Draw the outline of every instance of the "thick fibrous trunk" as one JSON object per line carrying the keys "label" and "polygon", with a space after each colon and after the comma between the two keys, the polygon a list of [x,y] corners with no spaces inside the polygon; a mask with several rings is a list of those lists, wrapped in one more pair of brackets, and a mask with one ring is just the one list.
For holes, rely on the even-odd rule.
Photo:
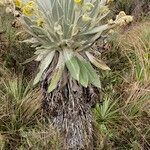
{"label": "thick fibrous trunk", "polygon": [[92,150],[92,125],[93,119],[92,121],[91,107],[95,106],[95,105],[99,98],[98,96],[99,91],[95,88],[90,87],[86,88],[82,87],[83,86],[78,85],[78,83],[72,79],[67,79],[67,82],[62,86],[61,82],[56,89],[51,93],[47,93],[47,84],[46,80],[43,82],[42,87],[44,95],[43,105],[43,109],[49,114],[52,121],[54,125],[60,132],[64,140],[63,141],[62,145],[64,150],[79,150],[83,149],[88,150],[88,149]]}

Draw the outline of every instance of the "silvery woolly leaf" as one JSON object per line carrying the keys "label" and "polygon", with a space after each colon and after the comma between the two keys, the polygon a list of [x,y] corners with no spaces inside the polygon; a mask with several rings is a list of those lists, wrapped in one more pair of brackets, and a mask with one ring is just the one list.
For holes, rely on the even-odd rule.
{"label": "silvery woolly leaf", "polygon": [[37,84],[40,80],[44,72],[50,64],[53,59],[55,52],[56,51],[53,51],[49,53],[41,62],[40,66],[40,70],[36,76],[34,80],[33,85]]}
{"label": "silvery woolly leaf", "polygon": [[44,59],[45,57],[49,52],[49,50],[44,50],[40,52],[36,58],[35,61],[42,61],[43,57]]}
{"label": "silvery woolly leaf", "polygon": [[92,64],[96,66],[98,68],[105,70],[111,70],[103,61],[95,57],[87,51],[86,50],[86,54]]}
{"label": "silvery woolly leaf", "polygon": [[38,36],[38,37],[44,41],[46,42],[44,43],[53,43],[54,41],[54,39],[50,36],[48,32],[46,32],[43,28],[36,26],[31,26],[29,27],[33,30],[31,31],[35,33],[34,34]]}
{"label": "silvery woolly leaf", "polygon": [[21,64],[23,65],[28,63],[36,59],[38,57],[36,55],[26,60],[22,63]]}
{"label": "silvery woolly leaf", "polygon": [[80,68],[76,57],[74,55],[73,57],[73,52],[68,50],[69,49],[64,49],[64,53],[63,53],[65,61],[65,63],[72,77],[78,81],[79,81]]}
{"label": "silvery woolly leaf", "polygon": [[40,42],[35,38],[31,38],[26,40],[20,41],[23,43],[31,43],[32,44]]}
{"label": "silvery woolly leaf", "polygon": [[89,62],[84,59],[80,54],[77,55],[78,59],[79,61],[80,59],[80,64],[82,64],[86,70],[86,72],[88,75],[88,84],[91,84],[99,88],[101,88],[100,78],[99,77],[96,72],[96,71]]}
{"label": "silvery woolly leaf", "polygon": [[60,2],[60,0],[53,0],[52,3],[52,11],[54,22],[57,22],[63,15],[63,10],[62,6]]}
{"label": "silvery woolly leaf", "polygon": [[[94,6],[93,10],[90,15],[91,19],[92,18],[98,19],[99,18],[100,8],[102,8],[104,5],[105,7],[105,5],[107,1],[108,0],[103,0],[99,1],[101,0],[97,0],[93,3],[94,5]],[[94,21],[93,23],[95,24]]]}
{"label": "silvery woolly leaf", "polygon": [[74,8],[75,7],[74,2],[73,0],[69,0],[68,4],[69,2],[68,6],[69,4],[68,8],[68,12],[67,14],[68,16],[69,21],[70,19],[70,23],[73,23],[75,15]]}
{"label": "silvery woolly leaf", "polygon": [[79,82],[85,87],[87,87],[89,83],[89,78],[88,71],[83,62],[78,59],[78,64],[79,62],[80,69]]}
{"label": "silvery woolly leaf", "polygon": [[61,77],[64,70],[64,66],[65,66],[62,53],[60,53],[57,65],[52,74],[52,75],[49,87],[48,88],[48,92],[50,93],[51,92],[56,88],[59,81]]}
{"label": "silvery woolly leaf", "polygon": [[96,72],[96,71],[89,62],[83,62],[85,67],[87,68],[88,72],[89,79],[89,83],[90,83],[95,86],[99,88],[101,88],[100,78],[99,77]]}
{"label": "silvery woolly leaf", "polygon": [[110,27],[106,24],[107,25],[103,25],[93,28],[94,29],[90,30],[89,31],[84,33],[84,35],[90,35],[94,34],[101,33],[109,28]]}

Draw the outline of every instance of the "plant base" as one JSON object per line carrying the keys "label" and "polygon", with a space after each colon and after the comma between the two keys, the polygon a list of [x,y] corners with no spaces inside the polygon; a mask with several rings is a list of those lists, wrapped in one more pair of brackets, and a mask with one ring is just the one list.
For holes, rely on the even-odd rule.
{"label": "plant base", "polygon": [[93,132],[92,124],[93,120],[91,112],[91,107],[94,107],[99,99],[99,91],[95,88],[91,87],[85,88],[79,85],[78,84],[77,82],[72,79],[68,79],[65,85],[63,86],[59,86],[53,92],[49,93],[47,93],[47,86],[46,82],[43,82],[42,87],[44,96],[43,103],[43,108],[45,112],[49,115],[54,125],[58,130],[62,136],[63,140],[62,141],[62,146],[64,150],[88,150],[88,149],[92,150],[93,144],[92,139],[92,130]]}

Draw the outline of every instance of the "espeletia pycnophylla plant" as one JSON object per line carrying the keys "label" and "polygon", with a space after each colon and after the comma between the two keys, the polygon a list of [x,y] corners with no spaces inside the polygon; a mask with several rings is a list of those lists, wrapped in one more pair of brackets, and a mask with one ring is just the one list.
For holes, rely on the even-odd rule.
{"label": "espeletia pycnophylla plant", "polygon": [[104,20],[110,12],[108,6],[111,0],[23,0],[14,0],[14,4],[15,8],[14,12],[19,11],[20,15],[20,20],[24,28],[33,38],[23,41],[31,43],[33,48],[35,46],[35,53],[34,60],[39,62],[39,68],[33,82],[34,87],[39,83],[44,96],[42,107],[49,117],[54,125],[58,130],[63,138],[62,143],[62,149],[72,150],[85,149],[93,149],[92,133],[93,129],[92,126],[93,120],[91,112],[91,108],[94,107],[99,100],[99,90],[101,87],[98,69],[107,70],[111,70],[98,56],[100,56],[100,52],[96,49],[92,48],[93,44],[110,30],[115,27],[127,24],[133,20],[132,16],[129,16],[122,12],[117,15],[115,20],[110,20],[104,24]]}

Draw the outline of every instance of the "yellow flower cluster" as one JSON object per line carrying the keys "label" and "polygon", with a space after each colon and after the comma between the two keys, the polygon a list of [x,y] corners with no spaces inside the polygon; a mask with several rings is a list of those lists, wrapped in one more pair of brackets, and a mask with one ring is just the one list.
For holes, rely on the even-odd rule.
{"label": "yellow flower cluster", "polygon": [[44,23],[44,19],[40,18],[36,20],[36,22],[39,27],[43,27]]}
{"label": "yellow flower cluster", "polygon": [[25,16],[29,16],[33,15],[34,11],[35,13],[35,8],[36,6],[34,1],[31,1],[29,2],[21,8],[23,14],[27,15]]}
{"label": "yellow flower cluster", "polygon": [[27,3],[23,3],[23,1],[21,0],[13,0],[14,3],[16,7],[20,9],[22,13],[23,14],[27,16],[29,16],[29,17],[34,15],[37,19],[36,21],[35,19],[35,21],[37,25],[37,26],[42,27],[43,27],[44,23],[44,19],[43,18],[39,18],[39,15],[37,9],[38,11],[37,6],[35,0],[28,0],[28,2]]}
{"label": "yellow flower cluster", "polygon": [[24,15],[29,16],[33,15],[33,14],[35,11],[36,5],[34,1],[35,0],[31,0],[25,4],[21,1],[23,0],[13,0],[16,7],[21,9],[21,10]]}
{"label": "yellow flower cluster", "polygon": [[83,2],[83,0],[74,0],[75,3],[79,5],[81,5]]}
{"label": "yellow flower cluster", "polygon": [[14,0],[14,3],[17,8],[21,8],[23,5],[23,4],[22,0]]}

